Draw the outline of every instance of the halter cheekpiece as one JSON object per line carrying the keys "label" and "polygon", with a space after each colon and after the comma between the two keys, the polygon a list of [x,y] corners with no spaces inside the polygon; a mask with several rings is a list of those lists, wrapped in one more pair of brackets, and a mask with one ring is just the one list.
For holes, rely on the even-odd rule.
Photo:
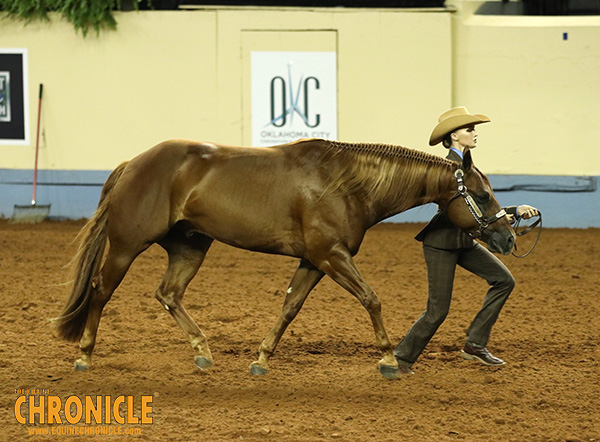
{"label": "halter cheekpiece", "polygon": [[484,230],[491,224],[497,221],[507,215],[506,211],[503,209],[491,217],[485,217],[483,213],[473,198],[468,192],[467,188],[463,181],[464,173],[462,169],[458,168],[454,174],[458,185],[456,194],[450,199],[449,203],[459,197],[463,197],[464,200],[470,212],[477,222],[479,226],[475,232],[467,232],[469,236],[476,239],[480,238]]}

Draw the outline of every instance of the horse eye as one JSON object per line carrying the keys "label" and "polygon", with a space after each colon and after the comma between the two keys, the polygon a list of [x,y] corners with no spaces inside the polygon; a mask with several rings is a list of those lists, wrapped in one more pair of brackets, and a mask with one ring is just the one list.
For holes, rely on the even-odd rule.
{"label": "horse eye", "polygon": [[485,192],[478,195],[477,194],[477,199],[480,203],[484,204],[489,202],[490,198],[490,196],[488,192]]}

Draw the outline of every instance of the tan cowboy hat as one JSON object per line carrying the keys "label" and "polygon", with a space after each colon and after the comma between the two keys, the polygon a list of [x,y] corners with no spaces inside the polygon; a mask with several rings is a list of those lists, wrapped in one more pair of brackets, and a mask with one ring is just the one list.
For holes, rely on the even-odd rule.
{"label": "tan cowboy hat", "polygon": [[492,121],[489,117],[483,114],[470,114],[466,107],[460,106],[449,110],[440,115],[437,126],[434,128],[429,141],[429,145],[433,146],[442,141],[445,135],[458,129],[472,125],[486,123]]}

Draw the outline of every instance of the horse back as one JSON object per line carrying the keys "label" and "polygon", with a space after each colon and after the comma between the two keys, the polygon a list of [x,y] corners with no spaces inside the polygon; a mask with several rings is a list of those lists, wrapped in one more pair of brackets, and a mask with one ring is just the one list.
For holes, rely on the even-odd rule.
{"label": "horse back", "polygon": [[[134,222],[140,226],[141,234],[155,241],[166,234],[174,225],[183,221],[190,229],[232,245],[248,249],[301,256],[304,245],[302,236],[303,226],[307,218],[317,219],[316,207],[324,207],[317,202],[323,194],[330,171],[323,163],[327,142],[322,140],[303,140],[293,143],[266,148],[233,146],[183,140],[170,140],[157,145],[130,161],[120,181],[113,206],[118,207],[112,212],[124,223]],[[327,205],[324,216],[332,216],[336,209],[343,210],[345,204]]]}

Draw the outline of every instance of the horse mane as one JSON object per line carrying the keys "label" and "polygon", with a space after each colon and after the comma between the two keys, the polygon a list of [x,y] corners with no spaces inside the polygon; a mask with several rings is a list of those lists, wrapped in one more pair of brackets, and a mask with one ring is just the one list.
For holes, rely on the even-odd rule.
{"label": "horse mane", "polygon": [[328,148],[339,165],[333,172],[325,194],[338,192],[349,193],[363,192],[369,195],[373,200],[380,200],[385,198],[393,192],[397,192],[394,196],[406,210],[412,206],[418,197],[427,196],[421,194],[423,186],[423,175],[427,176],[426,193],[430,195],[439,192],[443,179],[454,163],[448,159],[422,151],[394,145],[384,144],[356,143],[329,141]]}

